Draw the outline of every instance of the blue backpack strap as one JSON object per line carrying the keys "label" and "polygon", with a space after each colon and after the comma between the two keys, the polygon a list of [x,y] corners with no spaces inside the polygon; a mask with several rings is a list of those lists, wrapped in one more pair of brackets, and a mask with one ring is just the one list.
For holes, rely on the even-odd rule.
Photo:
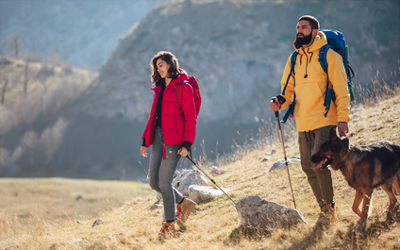
{"label": "blue backpack strap", "polygon": [[327,44],[322,47],[321,48],[319,52],[319,61],[321,65],[321,66],[326,74],[328,74],[328,70],[327,57],[327,50],[328,52],[329,48],[333,48],[333,47]]}
{"label": "blue backpack strap", "polygon": [[[295,71],[294,71],[296,59],[297,59],[298,52],[296,51],[295,50],[292,54],[291,59],[291,69],[288,76],[285,86],[282,92],[282,95],[284,95],[290,78]],[[290,117],[288,116],[293,117],[294,115],[294,108],[296,100],[296,98],[295,93],[293,99],[293,100],[288,109],[283,117],[283,118],[281,121],[281,123],[286,123],[287,119]]]}
{"label": "blue backpack strap", "polygon": [[282,92],[282,95],[285,95],[285,92],[290,78],[294,72],[294,68],[296,60],[298,53],[299,52],[295,51],[292,53],[291,60],[291,68],[289,73],[287,79],[285,86]]}
{"label": "blue backpack strap", "polygon": [[329,82],[328,71],[327,56],[327,52],[330,48],[334,48],[330,45],[327,44],[322,47],[321,48],[319,54],[319,61],[320,63],[322,68],[327,75],[327,79],[326,92],[324,101],[324,105],[326,108],[326,113],[323,115],[326,117],[330,109],[330,107],[331,101],[335,101],[336,100],[334,92],[332,89],[329,89]]}
{"label": "blue backpack strap", "polygon": [[287,119],[290,117],[294,117],[294,108],[296,100],[296,96],[294,95],[293,101],[288,108],[288,109],[280,122],[282,123],[286,123]]}

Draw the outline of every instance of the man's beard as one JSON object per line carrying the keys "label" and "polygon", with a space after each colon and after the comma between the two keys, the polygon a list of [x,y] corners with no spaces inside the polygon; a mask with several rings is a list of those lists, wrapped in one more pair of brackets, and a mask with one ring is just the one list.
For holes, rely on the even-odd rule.
{"label": "man's beard", "polygon": [[304,37],[300,37],[296,36],[299,34],[296,35],[295,45],[296,49],[299,49],[302,45],[306,45],[310,43],[312,38],[312,31],[309,35],[305,36],[304,35],[304,34],[300,33],[298,33],[303,35],[303,36]]}

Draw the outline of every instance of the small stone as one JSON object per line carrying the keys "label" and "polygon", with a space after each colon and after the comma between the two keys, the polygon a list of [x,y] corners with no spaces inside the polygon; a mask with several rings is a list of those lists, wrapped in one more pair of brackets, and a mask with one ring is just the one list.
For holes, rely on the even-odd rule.
{"label": "small stone", "polygon": [[97,226],[103,223],[101,219],[99,218],[97,218],[94,222],[92,226],[93,227]]}
{"label": "small stone", "polygon": [[261,159],[261,162],[266,162],[270,160],[270,158],[269,157],[265,157]]}
{"label": "small stone", "polygon": [[83,241],[83,239],[79,238],[74,238],[68,242],[71,244],[75,244]]}
{"label": "small stone", "polygon": [[162,207],[164,205],[161,203],[156,203],[158,204],[154,204],[151,208],[150,210],[153,210],[151,211],[158,209]]}
{"label": "small stone", "polygon": [[210,172],[210,174],[214,176],[223,174],[227,172],[226,170],[221,170],[216,166],[212,166]]}
{"label": "small stone", "polygon": [[[286,167],[286,164],[285,159],[282,159],[274,163],[272,167],[270,168],[269,172]],[[298,156],[292,156],[288,158],[287,157],[287,161],[288,165],[298,162],[300,162],[300,157]]]}

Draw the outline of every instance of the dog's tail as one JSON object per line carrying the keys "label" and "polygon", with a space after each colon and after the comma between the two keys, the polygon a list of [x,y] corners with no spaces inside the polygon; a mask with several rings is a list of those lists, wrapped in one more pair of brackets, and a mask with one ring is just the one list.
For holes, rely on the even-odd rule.
{"label": "dog's tail", "polygon": [[[400,161],[399,163],[399,168],[396,174],[396,176],[393,184],[394,194],[400,196]],[[394,152],[395,150],[395,154],[398,154],[399,158],[397,159],[400,159],[400,145],[394,144],[393,147]]]}
{"label": "dog's tail", "polygon": [[395,195],[400,196],[400,168],[397,172],[394,183],[393,187]]}

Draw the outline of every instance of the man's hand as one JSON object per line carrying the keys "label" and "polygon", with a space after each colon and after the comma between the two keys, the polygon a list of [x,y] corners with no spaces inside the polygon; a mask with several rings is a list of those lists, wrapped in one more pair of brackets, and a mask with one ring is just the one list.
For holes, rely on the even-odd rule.
{"label": "man's hand", "polygon": [[143,146],[140,148],[140,152],[141,156],[146,157],[147,157],[147,147]]}
{"label": "man's hand", "polygon": [[272,111],[274,112],[279,111],[280,105],[279,101],[277,97],[274,98],[276,99],[271,100],[269,105],[270,105],[271,112]]}
{"label": "man's hand", "polygon": [[178,151],[177,154],[180,154],[181,156],[186,157],[187,156],[189,152],[188,151],[185,147],[181,147]]}
{"label": "man's hand", "polygon": [[339,135],[340,137],[347,136],[345,135],[349,132],[348,123],[344,122],[339,122],[338,125],[338,129]]}

